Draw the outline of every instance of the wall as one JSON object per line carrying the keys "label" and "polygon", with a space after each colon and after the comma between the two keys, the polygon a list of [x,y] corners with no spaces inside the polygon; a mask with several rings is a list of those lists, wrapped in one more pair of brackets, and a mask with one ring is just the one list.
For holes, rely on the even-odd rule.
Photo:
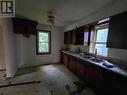
{"label": "wall", "polygon": [[68,45],[67,48],[71,51],[76,51],[80,50],[82,52],[89,52],[89,46],[77,45]]}
{"label": "wall", "polygon": [[64,43],[64,29],[59,27],[60,28],[56,27],[51,27],[39,24],[37,27],[37,29],[46,30],[50,30],[51,32],[51,54],[41,55],[36,55],[36,36],[32,36],[28,38],[26,38],[21,35],[15,34],[16,35],[17,47],[18,60],[19,60],[18,64],[19,68],[21,67],[25,67],[29,66],[38,65],[50,63],[56,63],[60,62],[60,51],[64,46],[63,41]]}
{"label": "wall", "polygon": [[4,40],[3,36],[4,38],[3,31],[3,30],[1,26],[0,27],[0,70],[6,69],[5,68],[5,54],[4,50],[5,52],[4,47]]}
{"label": "wall", "polygon": [[17,70],[17,59],[16,50],[15,35],[13,33],[13,27],[12,20],[10,19],[0,19],[0,25],[3,31],[4,45],[4,49],[3,50],[5,53],[5,59],[6,69],[6,73],[7,77],[12,77],[15,73]]}
{"label": "wall", "polygon": [[[108,51],[108,57],[115,59],[121,60],[127,62],[127,50],[121,49],[109,48]],[[127,65],[127,64],[126,63],[126,65]]]}

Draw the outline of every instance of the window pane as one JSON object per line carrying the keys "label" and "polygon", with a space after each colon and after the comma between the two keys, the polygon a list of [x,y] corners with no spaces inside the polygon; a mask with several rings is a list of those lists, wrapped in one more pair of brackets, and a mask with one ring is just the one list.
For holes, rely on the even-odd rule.
{"label": "window pane", "polygon": [[107,56],[108,48],[106,48],[106,44],[95,44],[95,49],[97,49],[97,53],[98,55]]}
{"label": "window pane", "polygon": [[107,42],[108,30],[108,28],[104,28],[106,29],[101,29],[97,30],[97,37],[96,42]]}
{"label": "window pane", "polygon": [[48,43],[39,43],[39,53],[42,53],[49,52],[49,50]]}
{"label": "window pane", "polygon": [[39,32],[39,42],[48,42],[48,33],[43,32]]}

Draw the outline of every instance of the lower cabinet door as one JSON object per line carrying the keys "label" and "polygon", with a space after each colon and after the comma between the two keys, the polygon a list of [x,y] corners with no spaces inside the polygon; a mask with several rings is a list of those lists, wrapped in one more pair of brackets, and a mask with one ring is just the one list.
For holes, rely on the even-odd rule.
{"label": "lower cabinet door", "polygon": [[92,66],[88,66],[88,70],[86,71],[86,75],[85,79],[87,84],[94,90],[95,90],[99,95],[102,88],[103,83],[102,85],[103,81],[102,83],[103,80],[103,75],[100,69],[99,71],[99,68],[96,68]]}
{"label": "lower cabinet door", "polygon": [[77,69],[76,58],[71,56],[69,56],[69,69],[74,73],[76,73]]}
{"label": "lower cabinet door", "polygon": [[67,68],[68,66],[68,61],[69,59],[67,54],[63,54],[63,63],[64,63]]}
{"label": "lower cabinet door", "polygon": [[82,79],[84,80],[86,75],[86,71],[87,67],[86,68],[83,62],[78,60],[77,63],[77,73],[76,71],[77,76],[78,76]]}

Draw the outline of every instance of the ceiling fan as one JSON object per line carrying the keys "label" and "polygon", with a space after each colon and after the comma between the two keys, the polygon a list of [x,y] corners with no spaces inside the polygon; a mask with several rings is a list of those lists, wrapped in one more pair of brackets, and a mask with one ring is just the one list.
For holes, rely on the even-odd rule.
{"label": "ceiling fan", "polygon": [[56,19],[54,15],[56,13],[54,12],[50,10],[49,10],[47,14],[47,19],[48,17],[47,22],[48,24],[53,26],[55,23],[55,19]]}

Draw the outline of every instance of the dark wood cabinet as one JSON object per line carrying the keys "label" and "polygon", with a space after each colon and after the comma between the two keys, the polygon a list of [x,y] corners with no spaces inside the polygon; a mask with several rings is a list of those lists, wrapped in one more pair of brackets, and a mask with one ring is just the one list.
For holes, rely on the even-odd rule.
{"label": "dark wood cabinet", "polygon": [[76,45],[76,30],[72,30],[71,33],[71,43],[72,45]]}
{"label": "dark wood cabinet", "polygon": [[109,30],[107,43],[107,47],[112,48],[116,48],[125,49],[126,48],[127,50],[127,35],[126,31],[127,25],[127,17],[126,19],[127,15],[127,12],[123,12],[125,13],[120,14],[110,17],[109,26]]}
{"label": "dark wood cabinet", "polygon": [[103,78],[103,75],[101,69],[100,69],[97,67],[91,66],[93,65],[88,65],[87,68],[85,79],[86,83],[94,90],[99,94],[101,93],[99,93],[101,89],[102,91],[102,87],[103,83],[102,85]]}
{"label": "dark wood cabinet", "polygon": [[77,67],[76,58],[72,56],[69,56],[69,68],[72,72],[76,74],[77,70]]}
{"label": "dark wood cabinet", "polygon": [[82,79],[85,79],[85,75],[87,67],[85,67],[85,65],[81,62],[84,62],[80,60],[75,57],[71,56],[69,56],[69,68],[71,71]]}
{"label": "dark wood cabinet", "polygon": [[63,58],[63,62],[70,70],[71,71],[76,75],[83,80],[84,80],[84,83],[91,88],[99,95],[126,95],[127,93],[126,91],[127,87],[127,78],[114,72],[108,70],[95,65],[86,61],[82,60],[81,59],[65,53],[62,54]]}
{"label": "dark wood cabinet", "polygon": [[[124,39],[125,37],[124,42],[124,49],[127,49],[127,29],[126,30],[124,36],[125,36]],[[127,23],[126,22],[126,27],[127,27]],[[127,19],[127,18],[126,17],[126,19]]]}
{"label": "dark wood cabinet", "polygon": [[66,67],[69,67],[69,56],[67,54],[63,53],[62,56],[63,56],[62,60],[64,61],[62,61],[63,63]]}
{"label": "dark wood cabinet", "polygon": [[19,34],[27,34],[36,35],[36,31],[38,30],[36,30],[37,22],[36,21],[26,20],[28,19],[16,18],[11,19],[13,20],[14,33]]}
{"label": "dark wood cabinet", "polygon": [[71,31],[67,31],[69,32],[64,32],[64,43],[67,44],[71,44]]}
{"label": "dark wood cabinet", "polygon": [[68,32],[67,33],[67,40],[68,38],[67,43],[70,44],[71,44],[71,40],[72,42],[71,37],[71,33],[73,32],[70,31]]}
{"label": "dark wood cabinet", "polygon": [[83,80],[85,80],[86,76],[87,69],[87,65],[83,63],[86,63],[81,60],[77,60],[77,73],[76,71],[77,76],[78,76]]}
{"label": "dark wood cabinet", "polygon": [[64,32],[64,43],[67,44],[68,44],[68,40],[67,37],[68,39],[67,35],[68,36],[67,32]]}
{"label": "dark wood cabinet", "polygon": [[83,26],[66,32],[64,34],[64,43],[66,44],[79,45],[89,45],[90,41],[90,28],[89,30],[90,27]]}
{"label": "dark wood cabinet", "polygon": [[75,39],[75,45],[84,45],[84,34],[85,30],[84,32],[85,27],[84,26],[82,27],[76,28],[76,32],[75,35],[76,33],[75,37],[76,41]]}
{"label": "dark wood cabinet", "polygon": [[60,52],[60,61],[63,65],[64,60],[63,62],[64,58],[63,59],[64,55],[63,57],[64,53],[62,52]]}

